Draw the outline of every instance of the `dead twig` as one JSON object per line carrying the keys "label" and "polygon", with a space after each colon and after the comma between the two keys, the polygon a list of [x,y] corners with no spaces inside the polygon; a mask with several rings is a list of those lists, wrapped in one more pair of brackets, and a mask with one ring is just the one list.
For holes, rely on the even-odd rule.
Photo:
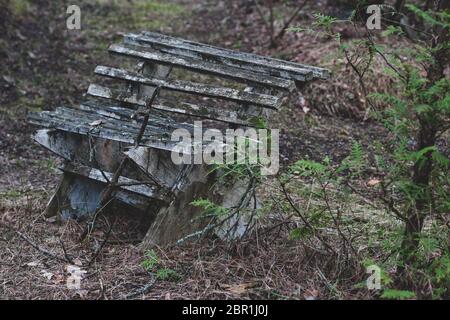
{"label": "dead twig", "polygon": [[90,260],[88,263],[88,266],[90,266],[95,260],[102,250],[106,243],[107,243],[112,231],[112,229],[115,224],[117,220],[117,218],[115,218],[111,224],[106,234],[105,233],[105,237],[101,244],[96,251],[95,251]]}
{"label": "dead twig", "polygon": [[337,255],[337,253],[326,241],[320,234],[314,226],[310,223],[299,209],[295,204],[289,193],[286,188],[285,184],[284,184],[280,182],[281,187],[284,195],[290,206],[296,213],[298,217],[302,220],[305,226],[310,230],[311,230],[316,237],[322,244],[323,246],[329,250],[335,255]]}
{"label": "dead twig", "polygon": [[64,243],[60,237],[59,240],[59,241],[63,251],[64,255],[64,256],[69,263],[74,264],[73,260],[72,259],[68,254]]}
{"label": "dead twig", "polygon": [[13,232],[21,238],[21,239],[29,244],[38,251],[47,256],[56,260],[63,262],[68,262],[72,264],[71,259],[67,259],[67,257],[63,257],[59,256],[40,246],[30,239],[28,236],[21,232],[17,230],[13,227],[1,221],[0,222],[0,227],[6,228],[7,229]]}
{"label": "dead twig", "polygon": [[155,284],[156,280],[152,274],[150,274],[151,278],[151,280],[145,285],[141,288],[134,291],[125,296],[125,299],[131,299],[140,295],[146,294],[153,286]]}

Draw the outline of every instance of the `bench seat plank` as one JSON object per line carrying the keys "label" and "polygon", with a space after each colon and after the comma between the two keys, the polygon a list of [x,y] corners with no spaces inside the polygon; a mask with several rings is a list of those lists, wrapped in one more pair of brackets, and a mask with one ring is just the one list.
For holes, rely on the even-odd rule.
{"label": "bench seat plank", "polygon": [[[97,137],[122,142],[133,145],[137,134],[141,125],[131,123],[128,121],[122,121],[104,116],[98,113],[94,114],[75,109],[59,108],[55,112],[46,111],[38,113],[31,113],[28,115],[30,123],[48,128],[52,128],[83,135],[89,135]],[[141,141],[141,145],[152,147],[159,149],[171,151],[177,143],[170,141],[171,131],[163,130],[165,127],[153,127],[149,125],[144,134]],[[90,125],[95,121],[102,121],[101,125],[95,126]]]}

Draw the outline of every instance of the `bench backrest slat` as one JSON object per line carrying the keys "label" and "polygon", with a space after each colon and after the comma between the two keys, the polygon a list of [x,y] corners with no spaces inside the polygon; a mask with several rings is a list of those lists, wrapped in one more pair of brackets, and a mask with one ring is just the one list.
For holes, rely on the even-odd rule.
{"label": "bench backrest slat", "polygon": [[[139,34],[126,34],[122,43],[109,46],[110,53],[124,57],[137,63],[134,68],[128,68],[97,66],[95,74],[117,80],[123,84],[123,90],[118,90],[116,85],[104,85],[90,84],[87,94],[97,99],[108,100],[120,108],[131,108],[138,112],[145,110],[156,87],[160,87],[164,91],[173,91],[182,93],[169,100],[165,98],[165,92],[152,103],[152,108],[167,115],[174,114],[195,117],[223,122],[234,128],[242,126],[258,127],[267,122],[272,110],[279,110],[284,97],[300,84],[311,80],[329,78],[330,72],[325,69],[248,53],[244,53],[150,32],[143,32]],[[178,73],[170,73],[173,68],[185,69],[195,73],[210,75],[228,80],[213,85],[209,83],[209,77],[197,77],[192,81],[177,79]],[[212,98],[205,102],[195,96]]]}
{"label": "bench backrest slat", "polygon": [[150,32],[144,32],[140,35],[134,34],[129,34],[125,36],[125,43],[136,43],[152,45],[168,48],[184,50],[199,54],[201,57],[206,58],[216,59],[222,63],[235,65],[243,68],[247,68],[262,72],[266,72],[270,74],[278,71],[279,76],[290,79],[300,81],[308,74],[312,73],[315,78],[324,79],[328,79],[331,73],[326,69],[315,67],[278,59],[265,57],[250,53],[240,52],[182,39],[154,33]]}
{"label": "bench backrest slat", "polygon": [[[175,103],[162,99],[158,99],[157,102],[152,105],[152,108],[158,110],[167,112],[187,115],[219,121],[234,124],[247,126],[251,124],[248,119],[244,116],[240,120],[236,112],[235,112],[206,105],[201,105],[201,106],[187,102],[179,101]],[[136,93],[126,94],[122,91],[94,84],[91,84],[88,89],[88,94],[95,97],[114,100],[120,102],[122,102],[136,106],[136,108],[146,106],[146,102],[145,97],[139,97]]]}
{"label": "bench backrest slat", "polygon": [[121,69],[103,66],[98,66],[95,70],[96,74],[112,78],[114,78],[149,86],[159,86],[164,89],[204,96],[228,100],[236,102],[242,102],[269,108],[274,109],[278,109],[281,103],[281,99],[274,96],[254,93],[242,91],[230,88],[208,85],[201,83],[197,83],[189,81],[175,80],[164,80],[144,77],[140,74]]}
{"label": "bench backrest slat", "polygon": [[183,56],[160,52],[143,46],[114,44],[110,46],[109,51],[112,53],[124,55],[140,59],[148,60],[153,62],[176,66],[203,73],[220,76],[240,82],[260,85],[262,86],[284,90],[291,91],[295,88],[295,83],[291,80],[262,74],[236,67],[220,64],[210,62]]}

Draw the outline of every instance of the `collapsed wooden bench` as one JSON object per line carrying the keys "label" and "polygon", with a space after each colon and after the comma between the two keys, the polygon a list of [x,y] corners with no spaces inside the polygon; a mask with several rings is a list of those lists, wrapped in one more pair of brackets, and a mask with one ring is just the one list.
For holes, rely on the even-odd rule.
{"label": "collapsed wooden bench", "polygon": [[[240,180],[240,185],[231,186],[220,195],[211,195],[211,188],[216,178],[205,164],[174,164],[170,156],[177,142],[171,141],[171,134],[174,130],[182,128],[191,132],[195,129],[193,120],[204,120],[204,127],[224,128],[255,127],[262,121],[267,121],[271,112],[279,109],[283,98],[301,84],[317,79],[327,79],[330,75],[328,70],[296,63],[239,52],[149,32],[125,35],[123,43],[110,45],[109,52],[124,58],[125,67],[96,66],[95,73],[109,79],[100,84],[91,84],[87,92],[90,99],[77,107],[60,107],[55,110],[29,114],[29,122],[45,128],[38,130],[34,138],[37,142],[66,160],[62,168],[63,177],[45,212],[47,216],[56,215],[62,219],[88,217],[97,211],[103,191],[125,159],[129,159],[117,179],[118,185],[114,194],[114,201],[106,204],[115,210],[136,211],[146,216],[148,231],[144,239],[146,245],[171,243],[201,228],[205,223],[193,219],[199,213],[199,209],[189,205],[193,200],[201,198],[212,198],[228,206],[236,205],[246,187]],[[141,133],[142,123],[147,120],[148,124]],[[252,199],[248,198],[245,203],[249,206]]]}

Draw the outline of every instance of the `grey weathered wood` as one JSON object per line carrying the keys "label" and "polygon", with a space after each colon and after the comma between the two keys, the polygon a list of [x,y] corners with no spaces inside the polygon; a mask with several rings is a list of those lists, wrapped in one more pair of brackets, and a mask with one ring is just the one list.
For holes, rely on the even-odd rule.
{"label": "grey weathered wood", "polygon": [[278,69],[302,73],[306,70],[313,73],[314,77],[327,79],[331,75],[330,71],[327,69],[304,64],[260,55],[252,53],[243,52],[201,43],[184,39],[183,39],[146,31],[140,32],[147,37],[156,38],[160,37],[164,39],[179,41],[187,45],[194,50],[198,50],[202,47],[209,49],[211,54],[216,54],[219,56],[223,55],[229,57],[252,63],[260,64],[264,64],[274,69]]}
{"label": "grey weathered wood", "polygon": [[175,80],[163,80],[145,77],[139,74],[121,69],[103,66],[98,66],[95,70],[96,74],[109,77],[142,84],[150,86],[159,86],[164,89],[188,93],[211,97],[224,99],[237,102],[246,102],[265,107],[274,109],[278,109],[281,103],[281,99],[273,96],[260,94],[250,93],[230,88],[209,85],[187,81]]}
{"label": "grey weathered wood", "polygon": [[[272,111],[271,109],[264,108],[264,109],[248,103],[244,103],[246,104],[241,104],[239,107],[239,111],[238,116],[241,117],[244,115],[251,116],[255,119],[259,119],[264,121],[268,120]],[[262,87],[248,87],[244,89],[247,92],[256,92],[264,94],[268,94],[269,93],[269,89]],[[280,99],[281,98],[281,94],[279,94]]]}
{"label": "grey weathered wood", "polygon": [[[182,114],[230,123],[247,126],[251,126],[251,117],[247,116],[244,114],[239,118],[236,112],[205,105],[201,106],[187,102],[173,102],[161,99],[159,99],[159,102],[152,105],[152,109],[168,112]],[[145,107],[146,102],[144,97],[140,97],[136,94],[125,94],[121,91],[94,84],[91,84],[88,89],[88,94],[92,96],[124,102],[138,106]]]}
{"label": "grey weathered wood", "polygon": [[[61,112],[51,112],[31,113],[28,115],[30,123],[43,127],[52,128],[83,135],[89,135],[96,137],[133,144],[136,137],[136,133],[139,129],[137,125],[132,131],[128,124],[121,126],[113,126],[108,122],[112,119],[103,119],[100,115],[93,121],[102,120],[105,122],[101,126],[95,127],[89,125],[93,119],[92,117],[75,118],[72,114]],[[170,151],[175,147],[176,143],[169,140],[170,136],[166,133],[159,131],[159,133],[149,133],[150,128],[146,130],[146,131],[141,142],[142,145]]]}
{"label": "grey weathered wood", "polygon": [[[84,135],[74,134],[70,132],[54,129],[39,129],[34,136],[34,140],[63,159],[105,171],[113,172],[119,167],[121,162],[127,156],[123,153],[132,146],[131,145],[111,140],[107,140]],[[129,165],[122,171],[122,176],[136,180],[148,180],[144,174],[136,166],[129,162]],[[159,184],[159,186],[163,185],[168,191],[170,188],[170,184]]]}
{"label": "grey weathered wood", "polygon": [[[172,66],[168,65],[164,65],[148,61],[142,61],[137,64],[141,66],[137,72],[148,78],[154,78],[163,80],[168,78],[172,70]],[[133,83],[134,88],[139,92],[140,92],[144,95],[149,99],[153,96],[153,94],[157,87],[152,87],[141,85],[142,84]]]}
{"label": "grey weathered wood", "polygon": [[186,169],[186,165],[178,165],[174,164],[169,153],[154,148],[140,147],[130,149],[125,154],[135,163],[146,173],[163,181],[165,185],[170,186],[170,190],[175,191],[173,190],[178,189],[174,186],[178,183],[179,177]]}
{"label": "grey weathered wood", "polygon": [[[100,110],[94,109],[92,113],[85,110],[81,110],[61,107],[56,109],[56,114],[67,119],[75,119],[80,123],[90,126],[91,131],[107,129],[122,131],[126,131],[131,134],[137,134],[140,129],[140,123],[135,120],[123,121],[109,117],[104,117]],[[162,126],[152,123],[148,125],[144,134],[146,137],[169,138],[173,127],[169,124]],[[97,121],[101,121],[101,123],[97,125]]]}
{"label": "grey weathered wood", "polygon": [[150,32],[144,32],[140,34],[127,34],[124,41],[131,44],[135,43],[143,45],[147,44],[152,46],[155,49],[159,49],[164,52],[177,53],[181,55],[196,56],[208,60],[217,61],[224,64],[243,68],[249,70],[275,75],[281,77],[298,81],[308,81],[314,78],[326,79],[330,77],[329,70],[293,62],[286,61],[278,59],[265,57],[250,53],[245,53],[217,47],[186,40]]}
{"label": "grey weathered wood", "polygon": [[[123,185],[119,188],[150,198],[154,198],[162,200],[166,199],[166,197],[158,194],[158,186],[153,185],[147,180],[144,184],[142,181],[138,181],[121,176],[118,181],[118,184]],[[106,183],[113,178],[113,173],[103,171],[103,172],[97,169],[77,164],[70,163],[63,166],[62,170],[65,172],[70,172],[90,179],[107,184]]]}
{"label": "grey weathered wood", "polygon": [[[43,214],[47,217],[56,216],[61,220],[66,220],[70,218],[74,218],[79,219],[90,215],[94,213],[105,184],[95,180],[89,179],[81,175],[75,174],[67,171],[63,173],[63,176],[54,194],[51,198]],[[115,202],[117,206],[121,202],[127,206],[120,205],[117,209],[126,212],[130,212],[131,207],[136,208],[144,213],[149,208],[148,197],[122,189],[118,189],[115,195],[115,200],[119,200],[119,203]]]}
{"label": "grey weathered wood", "polygon": [[[103,114],[102,110],[108,110],[113,107],[104,106],[96,104],[86,104],[82,104],[83,110],[62,107],[58,108],[54,111],[46,111],[38,113],[29,113],[28,117],[30,123],[52,129],[57,129],[82,135],[87,135],[104,139],[122,142],[132,145],[135,143],[136,136],[140,129],[140,124],[135,121],[119,120],[115,118],[106,116]],[[177,123],[176,126],[169,120],[165,123],[161,123],[161,119],[152,113],[149,122],[141,141],[141,145],[154,148],[168,151],[172,151],[174,147],[179,146],[179,141],[171,141],[171,135],[174,129],[183,128],[193,133],[194,126],[189,124]],[[194,151],[186,149],[179,152],[191,155]],[[132,110],[127,109],[121,109],[124,113]],[[95,122],[100,122],[99,125],[91,126]]]}
{"label": "grey weathered wood", "polygon": [[[107,118],[118,119],[124,121],[124,125],[128,125],[129,122],[136,124],[142,120],[141,112],[145,111],[139,108],[133,109],[120,107],[115,104],[111,103],[106,104],[90,101],[80,104],[79,109],[85,111],[92,113],[96,113]],[[192,131],[194,128],[193,124],[177,121],[171,117],[166,113],[161,112],[155,108],[150,114],[149,124],[147,130],[153,129],[157,132],[171,133],[175,129],[183,128]]]}
{"label": "grey weathered wood", "polygon": [[216,75],[231,79],[239,82],[255,84],[268,87],[291,91],[295,88],[295,84],[293,81],[253,72],[244,69],[191,58],[153,50],[147,47],[136,45],[124,45],[114,44],[109,47],[110,52],[160,63],[182,67],[191,70],[209,74]]}

